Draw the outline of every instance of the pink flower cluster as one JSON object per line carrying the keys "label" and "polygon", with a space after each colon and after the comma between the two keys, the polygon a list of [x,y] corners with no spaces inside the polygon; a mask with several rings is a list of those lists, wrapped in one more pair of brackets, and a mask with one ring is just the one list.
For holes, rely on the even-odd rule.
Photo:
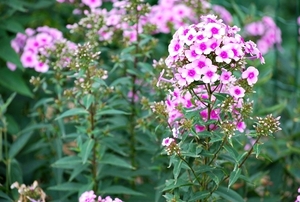
{"label": "pink flower cluster", "polygon": [[266,54],[274,45],[280,45],[282,40],[281,37],[281,31],[276,25],[272,18],[268,16],[264,16],[261,21],[258,21],[250,23],[245,26],[245,32],[246,36],[250,36],[257,37],[257,46],[259,50],[260,50],[262,54]]}
{"label": "pink flower cluster", "polygon": [[79,202],[121,202],[123,201],[118,198],[113,199],[109,196],[108,196],[104,198],[103,198],[100,196],[99,195],[97,199],[97,197],[94,193],[94,191],[90,190],[92,191],[87,191],[81,194],[80,199],[79,197]]}
{"label": "pink flower cluster", "polygon": [[[108,41],[112,39],[114,33],[118,30],[123,30],[123,38],[128,38],[131,42],[137,40],[137,29],[139,34],[143,32],[143,26],[147,23],[146,16],[141,16],[139,23],[131,25],[128,21],[124,20],[127,13],[126,8],[131,2],[127,0],[123,0],[121,1],[113,2],[112,9],[108,11],[107,9],[97,8],[90,11],[85,10],[84,13],[87,18],[92,18],[97,19],[102,18],[102,20],[105,24],[100,27],[97,31],[100,41]],[[93,26],[99,22],[93,22],[93,25],[89,23],[80,22],[72,25],[67,25],[67,29],[75,29],[79,26],[83,26],[85,30],[90,30],[96,28]],[[138,25],[138,30],[137,28]]]}
{"label": "pink flower cluster", "polygon": [[184,4],[184,1],[172,0],[159,0],[157,5],[153,5],[149,14],[149,22],[154,25],[156,25],[156,32],[159,33],[169,33],[172,31],[169,29],[173,28],[177,30],[180,27],[186,24],[186,21],[191,22],[195,22],[196,20],[194,11],[189,7]]}
{"label": "pink flower cluster", "polygon": [[[165,102],[168,115],[168,122],[173,127],[173,138],[178,138],[181,132],[181,128],[185,119],[184,114],[180,108],[184,109],[185,113],[192,112],[198,110],[200,117],[200,122],[194,125],[194,130],[196,133],[208,130],[214,130],[219,127],[215,124],[206,125],[199,123],[204,123],[210,120],[216,120],[221,124],[224,120],[221,119],[223,104],[216,100],[216,93],[225,95],[231,99],[230,105],[227,110],[231,112],[232,120],[230,124],[234,124],[236,130],[243,132],[246,127],[243,117],[240,113],[244,106],[244,101],[247,89],[252,87],[257,81],[259,72],[255,67],[251,66],[247,68],[245,67],[246,59],[260,59],[261,63],[264,63],[264,59],[253,41],[244,41],[242,37],[238,34],[239,28],[226,25],[214,15],[201,16],[201,23],[179,28],[174,35],[168,47],[169,55],[165,61],[167,66],[174,76],[169,79],[163,78],[163,71],[160,76],[159,81],[168,81],[172,83],[173,87]],[[167,142],[162,143],[167,145]]]}
{"label": "pink flower cluster", "polygon": [[[38,72],[47,72],[49,68],[47,61],[41,61],[39,57],[42,54],[46,54],[45,50],[48,48],[52,48],[57,41],[63,40],[63,33],[58,30],[54,28],[51,28],[47,26],[42,26],[44,27],[39,27],[35,30],[30,28],[25,29],[25,34],[21,33],[18,33],[15,38],[11,42],[11,46],[17,53],[21,55],[20,59],[22,64],[26,68],[34,68]],[[9,62],[8,67],[12,70],[14,70],[14,66]]]}

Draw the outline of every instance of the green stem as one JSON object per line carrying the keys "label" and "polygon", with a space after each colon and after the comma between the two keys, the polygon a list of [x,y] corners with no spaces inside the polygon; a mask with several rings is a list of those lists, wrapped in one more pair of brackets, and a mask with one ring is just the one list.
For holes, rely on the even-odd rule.
{"label": "green stem", "polygon": [[179,154],[178,155],[178,156],[182,161],[186,163],[186,164],[190,169],[198,182],[201,187],[201,182],[197,175],[196,174],[194,170],[184,158]]}
{"label": "green stem", "polygon": [[98,176],[97,172],[98,168],[97,161],[97,146],[98,146],[95,135],[94,136],[93,132],[95,128],[95,108],[94,104],[92,105],[91,106],[89,110],[90,122],[91,125],[90,130],[91,134],[92,133],[91,137],[95,142],[94,147],[93,145],[92,156],[92,166],[93,184],[93,189],[96,194],[98,191]]}
{"label": "green stem", "polygon": [[224,145],[227,141],[227,135],[225,135],[222,140],[222,142],[219,147],[217,151],[215,152],[213,157],[208,164],[209,165],[215,160],[218,155],[218,154]]}
{"label": "green stem", "polygon": [[254,144],[252,146],[250,150],[248,151],[246,156],[243,160],[239,165],[238,168],[241,168],[242,166],[251,154],[255,145],[257,144],[261,137],[260,135],[256,140]]}

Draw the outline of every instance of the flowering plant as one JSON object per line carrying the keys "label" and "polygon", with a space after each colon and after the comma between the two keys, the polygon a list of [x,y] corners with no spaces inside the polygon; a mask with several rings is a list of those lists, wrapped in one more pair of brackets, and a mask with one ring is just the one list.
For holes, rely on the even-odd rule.
{"label": "flowering plant", "polygon": [[[153,110],[167,120],[167,124],[173,136],[163,139],[162,144],[166,149],[168,155],[171,155],[170,164],[174,167],[173,171],[174,179],[167,181],[164,190],[170,192],[165,195],[168,201],[177,201],[178,197],[184,201],[209,200],[224,197],[225,192],[236,201],[242,201],[241,197],[232,190],[224,188],[224,183],[227,182],[229,188],[240,178],[243,165],[252,152],[259,156],[259,142],[261,137],[269,135],[281,129],[278,121],[280,117],[276,118],[270,115],[264,118],[257,117],[253,130],[246,130],[247,122],[252,119],[251,113],[253,103],[250,99],[250,94],[254,92],[253,87],[258,79],[259,71],[253,66],[246,67],[247,59],[259,59],[264,64],[264,59],[253,41],[246,41],[238,34],[239,28],[226,25],[214,15],[201,16],[201,23],[179,28],[174,35],[168,48],[169,54],[166,60],[166,68],[161,72],[158,84],[168,89],[169,93],[165,102],[154,103]],[[237,144],[242,133],[246,132],[256,140],[248,151],[238,153]],[[161,82],[167,82],[166,86]]]}

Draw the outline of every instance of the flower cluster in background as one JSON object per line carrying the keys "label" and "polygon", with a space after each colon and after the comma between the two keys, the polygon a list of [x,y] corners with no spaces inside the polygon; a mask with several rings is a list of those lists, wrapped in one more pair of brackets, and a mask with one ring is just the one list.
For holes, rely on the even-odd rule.
{"label": "flower cluster in background", "polygon": [[11,189],[17,188],[18,189],[19,197],[18,202],[24,202],[28,201],[35,202],[45,202],[46,200],[46,195],[42,189],[38,186],[38,182],[37,181],[33,181],[35,182],[30,186],[26,186],[25,184],[21,184],[21,186],[18,182],[14,182],[11,186]]}
{"label": "flower cluster in background", "polygon": [[[54,28],[51,28],[47,26],[43,26],[36,29],[27,28],[25,31],[25,34],[21,33],[18,33],[15,38],[11,41],[11,45],[13,49],[14,49],[16,53],[20,54],[20,59],[22,64],[24,68],[32,68],[36,70],[34,71],[41,72],[47,72],[49,68],[48,61],[44,56],[47,56],[47,51],[51,49],[56,49],[55,44],[59,42],[66,41],[63,37],[62,32]],[[11,63],[6,64],[12,71],[16,69],[16,65]],[[75,44],[68,42],[70,48],[75,50]]]}
{"label": "flower cluster in background", "polygon": [[[180,134],[188,131],[192,135],[204,131],[211,131],[220,128],[226,134],[230,136],[236,131],[243,132],[247,128],[243,118],[248,118],[252,110],[252,102],[246,99],[246,95],[253,92],[252,87],[257,82],[259,71],[253,66],[246,67],[246,59],[260,59],[261,63],[264,63],[264,59],[253,41],[244,41],[242,37],[238,34],[239,28],[235,26],[231,27],[225,24],[214,15],[202,16],[202,21],[198,24],[182,27],[174,34],[168,48],[169,54],[166,60],[167,69],[161,73],[159,82],[166,81],[170,82],[173,86],[165,102],[165,108],[169,124],[172,128],[173,138],[180,138]],[[186,118],[184,114],[188,112],[199,112],[200,117],[195,118],[196,120],[194,124],[190,118]],[[167,75],[173,75],[168,79],[162,77],[165,71],[168,72]],[[224,97],[222,103],[216,99],[220,95]],[[173,142],[166,139],[162,143],[167,146],[166,142]],[[210,121],[214,119],[214,123],[206,124]]]}
{"label": "flower cluster in background", "polygon": [[244,28],[245,30],[245,35],[248,36],[254,37],[258,40],[256,41],[258,49],[262,52],[260,53],[265,54],[275,45],[280,46],[282,40],[281,37],[281,31],[276,25],[274,21],[271,17],[267,16],[264,16],[261,21],[258,21],[247,24]]}
{"label": "flower cluster in background", "polygon": [[298,195],[295,202],[300,202],[300,186],[298,189]]}
{"label": "flower cluster in background", "polygon": [[79,198],[79,202],[121,202],[123,201],[118,198],[113,199],[109,196],[108,196],[104,198],[103,198],[100,196],[97,197],[94,193],[94,191],[90,190],[92,191],[87,191],[81,194],[81,196]]}

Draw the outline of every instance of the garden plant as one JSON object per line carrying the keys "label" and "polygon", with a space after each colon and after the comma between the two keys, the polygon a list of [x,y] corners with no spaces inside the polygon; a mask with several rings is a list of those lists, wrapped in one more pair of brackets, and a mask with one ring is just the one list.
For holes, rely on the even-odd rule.
{"label": "garden plant", "polygon": [[256,201],[300,201],[300,118],[300,75],[299,68],[300,2],[287,3],[279,0],[271,3],[258,2],[203,0],[42,0],[0,1],[0,34],[1,38],[0,63],[0,201],[22,201],[139,202],[161,202]]}

